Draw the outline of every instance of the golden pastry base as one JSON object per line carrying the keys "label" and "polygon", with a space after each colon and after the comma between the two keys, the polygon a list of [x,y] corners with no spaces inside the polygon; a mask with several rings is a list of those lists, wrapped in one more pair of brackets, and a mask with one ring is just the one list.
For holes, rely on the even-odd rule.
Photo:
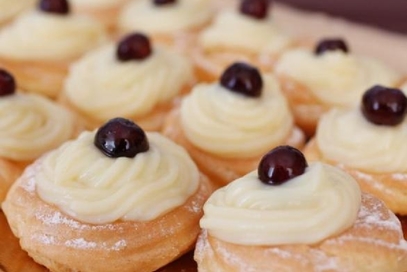
{"label": "golden pastry base", "polygon": [[[12,233],[9,227],[3,212],[0,210],[0,272],[48,272],[49,270],[33,261],[26,252],[21,249],[17,238]],[[158,270],[157,272],[197,272],[196,262],[193,259],[193,252],[190,252],[172,263]]]}

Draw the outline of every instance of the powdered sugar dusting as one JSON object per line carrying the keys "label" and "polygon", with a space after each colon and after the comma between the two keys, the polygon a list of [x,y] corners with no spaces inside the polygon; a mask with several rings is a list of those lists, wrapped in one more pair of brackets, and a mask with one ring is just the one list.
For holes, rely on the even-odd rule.
{"label": "powdered sugar dusting", "polygon": [[302,254],[295,253],[287,250],[283,250],[283,249],[277,247],[273,247],[265,251],[265,257],[270,252],[278,256],[282,259],[293,259],[305,266],[309,263],[309,259],[305,256]]}
{"label": "powdered sugar dusting", "polygon": [[121,240],[117,242],[112,246],[114,247],[111,247],[111,250],[118,251],[125,248],[127,246],[127,242],[125,240]]}
{"label": "powdered sugar dusting", "polygon": [[79,224],[79,222],[69,219],[61,214],[60,212],[56,212],[52,214],[47,214],[41,213],[41,211],[35,213],[35,218],[43,222],[44,224],[49,226],[63,224],[69,226],[70,228],[77,229],[82,229],[86,228],[86,225],[83,225]]}
{"label": "powdered sugar dusting", "polygon": [[200,213],[202,209],[202,208],[199,202],[195,201],[193,201],[191,206],[188,207],[188,210],[194,213]]}
{"label": "powdered sugar dusting", "polygon": [[27,182],[22,183],[21,186],[23,189],[30,193],[31,193],[35,192],[35,188],[36,186],[34,175],[29,175],[27,179]]}
{"label": "powdered sugar dusting", "polygon": [[65,246],[73,248],[84,249],[93,249],[97,247],[97,243],[93,242],[87,241],[83,238],[79,238],[77,239],[69,240],[65,242]]}
{"label": "powdered sugar dusting", "polygon": [[401,240],[398,244],[393,243],[389,243],[385,241],[373,238],[367,237],[356,237],[352,235],[345,235],[340,237],[339,241],[341,242],[350,241],[356,241],[363,242],[368,244],[372,244],[380,246],[389,248],[390,249],[396,249],[407,250],[407,243],[405,240]]}
{"label": "powdered sugar dusting", "polygon": [[36,188],[36,184],[35,177],[39,167],[39,166],[38,162],[31,165],[26,168],[25,169],[21,177],[21,178],[25,180],[27,182],[22,182],[20,186],[26,191],[32,194],[35,192]]}
{"label": "powdered sugar dusting", "polygon": [[[314,257],[314,263],[315,267],[314,270],[315,272],[332,271],[340,271],[339,267],[338,264],[337,257],[331,256],[333,257],[331,257],[327,255],[323,252],[318,250],[311,249],[311,252]],[[343,269],[341,271],[344,272]]]}
{"label": "powdered sugar dusting", "polygon": [[272,249],[268,249],[267,252],[271,252],[271,253],[275,254],[284,259],[288,259],[293,257],[291,252],[277,248],[270,248]]}
{"label": "powdered sugar dusting", "polygon": [[38,241],[43,244],[47,245],[51,245],[56,244],[56,241],[54,236],[52,236],[44,234],[39,234],[41,235],[32,235],[31,238],[32,240],[37,241]]}
{"label": "powdered sugar dusting", "polygon": [[[66,247],[78,249],[99,249],[115,251],[119,251],[127,247],[127,242],[123,239],[119,240],[113,244],[109,244],[105,242],[100,243],[92,241],[88,241],[83,238],[76,238],[74,239],[68,240],[63,243]],[[31,236],[31,240],[40,242],[41,244],[48,245],[57,245],[58,241],[56,237],[46,234],[35,234]]]}
{"label": "powdered sugar dusting", "polygon": [[112,251],[119,251],[127,246],[127,244],[125,240],[120,240],[115,243],[112,245],[108,245],[106,242],[100,243],[95,242],[91,241],[87,241],[86,239],[82,238],[79,238],[75,239],[69,240],[65,242],[65,246],[78,249],[100,249]]}
{"label": "powdered sugar dusting", "polygon": [[[375,203],[375,205],[368,208],[362,205],[357,219],[356,224],[362,225],[366,227],[372,228],[377,228],[397,230],[401,228],[400,223],[394,214],[390,213],[388,218],[384,218],[382,214],[381,215],[380,210],[383,206],[383,203],[379,202],[380,203]],[[366,194],[364,197],[367,198],[374,198],[371,196]]]}
{"label": "powdered sugar dusting", "polygon": [[57,211],[51,214],[48,214],[44,212],[40,211],[39,210],[36,214],[35,212],[35,218],[39,220],[44,223],[44,224],[49,226],[58,225],[65,225],[73,229],[82,230],[90,230],[107,229],[119,231],[121,229],[120,228],[112,224],[97,225],[93,225],[83,224],[75,220],[71,219],[68,217]]}
{"label": "powdered sugar dusting", "polygon": [[220,247],[219,249],[218,247],[217,253],[222,256],[222,259],[227,260],[225,261],[233,266],[235,266],[239,267],[239,271],[251,272],[256,270],[252,265],[248,264],[242,262],[240,257],[238,256],[233,255],[233,254],[222,247]]}
{"label": "powdered sugar dusting", "polygon": [[374,179],[369,175],[358,171],[355,171],[353,174],[357,176],[355,177],[359,180],[363,180],[363,181],[368,183],[374,188],[380,191],[385,192],[387,193],[385,194],[392,194],[391,190],[389,190],[389,188],[382,183]]}
{"label": "powdered sugar dusting", "polygon": [[395,173],[397,174],[392,174],[392,178],[393,180],[406,181],[407,179],[407,174],[399,173]]}
{"label": "powdered sugar dusting", "polygon": [[[384,203],[380,201],[379,202],[371,200],[375,197],[368,194],[363,194],[363,200],[371,204],[367,208],[366,205],[362,205],[359,213],[358,218],[355,223],[355,228],[361,228],[380,229],[383,231],[401,231],[401,227],[400,222],[394,214],[390,212],[384,214],[379,210],[383,209]],[[341,244],[348,241],[358,241],[364,243],[375,245],[392,249],[396,249],[407,250],[407,242],[402,238],[396,243],[392,242],[388,242],[382,239],[378,239],[374,237],[362,237],[349,234],[345,234],[338,237],[338,238],[328,242],[329,243],[337,243]]]}
{"label": "powdered sugar dusting", "polygon": [[203,230],[199,236],[195,247],[195,256],[202,256],[203,252],[208,250],[209,244],[208,246],[207,237],[207,231],[205,230]]}

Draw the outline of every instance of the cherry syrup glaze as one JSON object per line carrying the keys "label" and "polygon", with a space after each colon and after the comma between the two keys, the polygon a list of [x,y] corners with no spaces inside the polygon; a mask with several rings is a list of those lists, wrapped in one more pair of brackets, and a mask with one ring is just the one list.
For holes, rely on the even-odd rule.
{"label": "cherry syrup glaze", "polygon": [[174,0],[153,0],[153,4],[157,6],[164,6],[172,4],[174,4],[178,1]]}
{"label": "cherry syrup glaze", "polygon": [[145,152],[149,150],[149,144],[145,132],[136,124],[130,120],[122,118],[113,118],[97,130],[94,140],[94,145],[107,156],[112,158],[125,157],[132,158],[136,156],[137,154]]}
{"label": "cherry syrup glaze", "polygon": [[289,146],[280,146],[273,149],[264,156],[261,160],[258,167],[258,175],[260,180],[264,183],[268,185],[279,185],[293,178],[303,174],[308,166],[307,162],[303,154],[297,149],[293,147]]}
{"label": "cherry syrup glaze", "polygon": [[39,9],[45,12],[58,14],[61,15],[65,15],[69,14],[70,10],[70,8],[69,4],[67,0],[40,0],[38,6]]}
{"label": "cherry syrup glaze", "polygon": [[0,69],[0,97],[14,94],[16,89],[16,85],[14,77],[9,73],[6,70]]}
{"label": "cherry syrup glaze", "polygon": [[404,119],[406,114],[407,104],[407,97],[401,90],[393,88],[389,88],[377,85],[369,89],[365,92],[362,98],[361,109],[363,114],[367,120],[375,124],[379,125],[394,126],[400,124]]}
{"label": "cherry syrup glaze", "polygon": [[116,53],[117,59],[124,62],[126,61],[137,60],[141,60],[145,59],[151,55],[152,51],[149,38],[143,34],[139,33],[133,33],[123,38],[119,43],[117,47]]}
{"label": "cherry syrup glaze", "polygon": [[249,97],[260,97],[262,92],[263,84],[262,78],[258,69],[254,67],[244,63],[234,63],[225,70],[221,77],[220,82],[221,85],[231,91],[242,94]]}
{"label": "cherry syrup glaze", "polygon": [[240,6],[240,12],[243,14],[253,18],[256,19],[260,20],[265,18],[268,16],[269,6],[269,0],[242,0]]}
{"label": "cherry syrup glaze", "polygon": [[344,53],[348,53],[349,51],[348,47],[345,41],[341,39],[337,38],[339,39],[324,39],[320,41],[317,45],[315,49],[315,54],[317,55],[321,55],[327,51],[333,51],[340,50],[344,52]]}

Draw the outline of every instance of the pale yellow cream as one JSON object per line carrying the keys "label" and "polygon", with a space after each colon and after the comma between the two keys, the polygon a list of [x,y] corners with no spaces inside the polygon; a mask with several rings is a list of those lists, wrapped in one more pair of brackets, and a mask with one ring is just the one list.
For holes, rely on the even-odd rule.
{"label": "pale yellow cream", "polygon": [[180,31],[189,30],[203,25],[210,20],[212,11],[210,7],[210,1],[204,0],[179,0],[174,4],[162,6],[155,6],[151,0],[134,0],[127,4],[123,9],[118,22],[119,26],[123,31],[128,32],[136,30],[146,32],[150,34],[163,34]]}
{"label": "pale yellow cream", "polygon": [[15,94],[0,98],[0,157],[18,161],[31,161],[37,158],[44,153],[55,148],[73,136],[75,129],[75,121],[73,115],[67,110],[45,98],[34,94]]}
{"label": "pale yellow cream", "polygon": [[203,31],[199,38],[200,43],[207,52],[214,51],[221,49],[230,48],[247,51],[253,53],[279,53],[291,43],[291,39],[277,27],[271,16],[263,20],[257,20],[241,14],[235,11],[226,11],[218,15],[212,26]]}
{"label": "pale yellow cream", "polygon": [[145,221],[152,220],[168,212],[181,205],[197,190],[199,183],[199,172],[192,160],[184,149],[158,133],[147,133],[150,149],[146,152],[137,154],[134,158],[121,157],[117,158],[109,158],[93,145],[95,132],[83,132],[77,139],[67,143],[43,157],[34,177],[38,195],[46,202],[56,205],[65,213],[82,222],[98,224],[110,223],[118,220]]}
{"label": "pale yellow cream", "polygon": [[402,85],[401,89],[406,95],[407,93],[407,81],[406,83]]}
{"label": "pale yellow cream", "polygon": [[101,8],[105,8],[114,7],[118,5],[127,1],[129,0],[70,0],[70,2],[73,6],[77,7],[92,8],[97,8],[95,9]]}
{"label": "pale yellow cream", "polygon": [[153,47],[153,53],[148,58],[140,61],[130,61],[122,62],[116,59],[116,45],[110,44],[87,54],[71,66],[70,71],[65,83],[65,93],[71,103],[93,118],[102,121],[118,116],[130,118],[142,116],[149,112],[157,105],[168,101],[177,95],[184,88],[193,81],[192,66],[186,58],[176,53],[160,47]]}
{"label": "pale yellow cream", "polygon": [[29,8],[34,6],[35,0],[0,0],[0,25],[5,22],[11,19],[15,16],[19,14],[21,12]]}
{"label": "pale yellow cream", "polygon": [[313,163],[307,168],[305,173],[279,186],[264,185],[258,178],[256,170],[218,190],[209,198],[204,207],[204,216],[200,222],[201,227],[208,230],[209,234],[221,240],[232,243],[246,245],[314,244],[344,231],[355,223],[361,202],[361,193],[356,181],[346,173],[332,166],[320,163]]}
{"label": "pale yellow cream", "polygon": [[11,24],[7,26],[0,31],[0,57],[4,57],[19,60],[37,60],[42,61],[46,60],[50,61],[67,60],[78,57],[86,51],[98,45],[106,40],[106,36],[102,25],[96,21],[89,18],[76,15],[68,15],[64,16],[56,15],[35,10],[21,15]]}
{"label": "pale yellow cream", "polygon": [[375,173],[384,173],[407,172],[407,145],[405,144],[407,137],[407,120],[396,126],[382,126],[374,124],[365,119],[359,107],[350,110],[340,109],[334,109],[325,114],[321,119],[318,126],[316,134],[316,142],[321,152],[324,159],[335,161],[357,169]]}
{"label": "pale yellow cream", "polygon": [[347,54],[341,51],[330,51],[318,56],[312,52],[305,49],[296,49],[283,54],[277,65],[276,69],[277,73],[291,78],[301,84],[305,85],[321,102],[334,106],[353,106],[358,104],[362,95],[366,90],[374,85],[379,84],[387,86],[396,86],[401,78],[399,74],[377,60],[351,54]]}
{"label": "pale yellow cream", "polygon": [[188,140],[201,149],[213,154],[223,157],[251,157],[261,155],[267,150],[283,142],[291,133],[293,126],[293,118],[285,98],[281,93],[279,85],[276,79],[270,76],[263,76],[263,91],[261,97],[252,98],[230,91],[217,83],[209,84],[200,84],[194,87],[191,94],[184,99],[181,106],[181,120],[182,128]]}

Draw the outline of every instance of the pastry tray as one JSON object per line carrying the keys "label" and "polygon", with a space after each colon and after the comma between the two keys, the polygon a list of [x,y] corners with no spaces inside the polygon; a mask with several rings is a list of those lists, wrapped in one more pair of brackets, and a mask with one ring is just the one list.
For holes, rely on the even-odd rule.
{"label": "pastry tray", "polygon": [[[346,21],[338,18],[333,18],[321,13],[309,12],[300,11],[280,4],[274,4],[273,15],[278,24],[284,29],[295,36],[305,40],[313,41],[323,37],[345,37],[348,42],[351,46],[351,50],[356,53],[375,57],[382,60],[404,74],[407,75],[407,39],[407,35],[397,34]],[[49,270],[35,263],[20,247],[17,239],[13,236],[5,218],[4,214],[0,211],[0,271],[7,272],[45,272]],[[176,261],[159,270],[161,272],[197,272],[196,265],[193,259],[193,252],[190,252]]]}

